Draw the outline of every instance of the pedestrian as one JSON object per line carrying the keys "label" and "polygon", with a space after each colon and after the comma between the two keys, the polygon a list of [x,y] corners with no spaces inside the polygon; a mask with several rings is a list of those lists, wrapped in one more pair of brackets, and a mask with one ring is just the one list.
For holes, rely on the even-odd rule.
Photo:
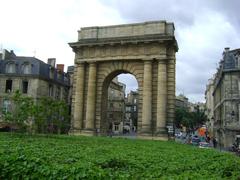
{"label": "pedestrian", "polygon": [[206,142],[209,143],[210,143],[210,136],[207,135],[206,138]]}
{"label": "pedestrian", "polygon": [[214,136],[212,140],[214,148],[218,147],[217,146],[217,140]]}
{"label": "pedestrian", "polygon": [[109,137],[112,137],[112,123],[109,123],[109,127],[108,131]]}

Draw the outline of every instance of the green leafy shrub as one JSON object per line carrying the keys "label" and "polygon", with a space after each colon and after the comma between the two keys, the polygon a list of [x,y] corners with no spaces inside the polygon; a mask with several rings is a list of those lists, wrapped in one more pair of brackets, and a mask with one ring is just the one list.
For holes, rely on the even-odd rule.
{"label": "green leafy shrub", "polygon": [[82,137],[60,136],[55,135],[49,136],[40,135],[36,136],[32,136],[0,133],[0,179],[236,179],[240,178],[240,158],[228,153],[224,153],[211,149],[200,149],[195,147],[169,142],[122,139],[95,137]]}

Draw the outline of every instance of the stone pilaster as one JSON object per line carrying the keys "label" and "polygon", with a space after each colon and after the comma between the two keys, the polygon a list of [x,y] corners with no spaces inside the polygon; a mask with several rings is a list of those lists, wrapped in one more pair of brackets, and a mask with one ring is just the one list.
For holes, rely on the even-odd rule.
{"label": "stone pilaster", "polygon": [[95,110],[96,92],[96,62],[94,62],[89,64],[89,69],[88,86],[87,102],[86,117],[86,130],[94,130],[95,114]]}
{"label": "stone pilaster", "polygon": [[165,134],[166,132],[166,126],[167,102],[167,69],[166,60],[159,60],[158,63],[158,86],[157,95],[157,114],[156,133],[159,134]]}
{"label": "stone pilaster", "polygon": [[238,104],[238,116],[239,114],[238,118],[239,116],[238,120],[238,124],[240,125],[240,104]]}
{"label": "stone pilaster", "polygon": [[141,133],[145,133],[147,134],[151,133],[152,129],[151,125],[152,121],[152,61],[150,60],[145,60],[144,63],[144,69],[143,86],[143,97],[142,114],[142,126]]}
{"label": "stone pilaster", "polygon": [[168,74],[167,73],[168,82],[167,80],[168,94],[168,98],[167,102],[168,106],[168,116],[167,125],[169,126],[173,126],[175,117],[175,58],[174,56],[170,58],[169,58],[167,66],[167,70]]}
{"label": "stone pilaster", "polygon": [[80,63],[75,66],[77,68],[76,73],[76,85],[74,101],[74,105],[73,120],[73,131],[77,133],[82,129],[83,119],[83,109],[84,85],[84,77],[85,65],[84,63]]}

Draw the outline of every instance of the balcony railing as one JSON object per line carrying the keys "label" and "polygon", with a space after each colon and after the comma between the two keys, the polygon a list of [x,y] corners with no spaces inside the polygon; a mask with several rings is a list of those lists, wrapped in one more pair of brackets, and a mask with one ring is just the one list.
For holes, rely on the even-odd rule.
{"label": "balcony railing", "polygon": [[112,96],[108,97],[108,101],[124,101],[124,98],[122,97],[110,97]]}
{"label": "balcony railing", "polygon": [[115,111],[120,112],[124,112],[124,109],[119,107],[119,108],[114,107],[110,107],[106,110],[111,111],[113,111],[117,112]]}

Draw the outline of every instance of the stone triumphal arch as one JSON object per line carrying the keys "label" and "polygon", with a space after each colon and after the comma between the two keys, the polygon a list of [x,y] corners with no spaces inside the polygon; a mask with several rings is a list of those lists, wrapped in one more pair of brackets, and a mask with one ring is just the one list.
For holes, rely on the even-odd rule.
{"label": "stone triumphal arch", "polygon": [[138,82],[139,89],[138,120],[138,136],[144,138],[152,137],[156,138],[166,138],[166,126],[173,126],[175,107],[175,54],[178,49],[174,34],[174,24],[163,21],[151,21],[153,22],[97,27],[88,27],[82,28],[78,33],[78,41],[70,44],[75,54],[75,65],[73,83],[71,134],[95,135],[106,134],[108,127],[106,120],[107,89],[109,84],[116,75],[123,73],[129,73],[135,76]]}

